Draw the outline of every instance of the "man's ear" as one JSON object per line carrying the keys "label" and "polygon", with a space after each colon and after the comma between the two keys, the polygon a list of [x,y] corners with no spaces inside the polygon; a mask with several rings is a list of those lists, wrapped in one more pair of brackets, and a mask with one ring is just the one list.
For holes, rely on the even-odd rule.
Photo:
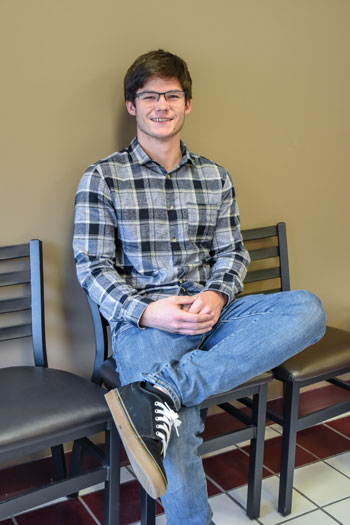
{"label": "man's ear", "polygon": [[136,109],[134,105],[130,100],[126,100],[125,102],[127,110],[130,115],[135,116],[136,112]]}
{"label": "man's ear", "polygon": [[185,113],[186,115],[190,113],[191,111],[191,109],[192,99],[188,99],[185,105]]}

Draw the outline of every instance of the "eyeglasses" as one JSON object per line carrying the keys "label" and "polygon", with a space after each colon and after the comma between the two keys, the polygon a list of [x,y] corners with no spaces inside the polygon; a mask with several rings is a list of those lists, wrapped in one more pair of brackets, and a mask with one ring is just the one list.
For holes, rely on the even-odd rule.
{"label": "eyeglasses", "polygon": [[179,102],[184,99],[185,93],[184,91],[176,90],[170,90],[172,91],[162,92],[147,91],[136,93],[135,96],[139,98],[142,102],[151,105],[157,103],[159,100],[161,95],[163,95],[166,101],[171,104],[175,104]]}

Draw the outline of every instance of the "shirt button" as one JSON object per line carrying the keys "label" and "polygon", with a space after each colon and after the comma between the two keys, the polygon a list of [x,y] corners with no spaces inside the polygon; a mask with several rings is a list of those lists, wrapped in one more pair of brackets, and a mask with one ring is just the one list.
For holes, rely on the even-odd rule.
{"label": "shirt button", "polygon": [[185,281],[183,279],[179,279],[179,283],[181,284]]}
{"label": "shirt button", "polygon": [[172,210],[174,210],[174,206],[172,204],[169,209]]}
{"label": "shirt button", "polygon": [[174,242],[174,244],[177,240],[175,236],[173,239],[172,237],[172,242]]}
{"label": "shirt button", "polygon": [[167,174],[167,178],[170,179],[171,179],[171,175],[169,174]]}

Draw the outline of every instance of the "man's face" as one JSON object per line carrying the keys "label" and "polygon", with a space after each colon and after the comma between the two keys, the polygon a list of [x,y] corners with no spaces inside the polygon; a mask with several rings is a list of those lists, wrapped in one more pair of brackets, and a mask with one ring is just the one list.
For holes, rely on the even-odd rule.
{"label": "man's face", "polygon": [[[134,105],[131,101],[126,101],[126,105],[128,112],[136,117],[137,131],[137,135],[140,142],[151,139],[166,140],[180,134],[180,132],[184,124],[185,117],[191,110],[191,100],[185,101],[184,97],[174,101],[166,101],[164,96],[160,96],[157,102],[151,103],[142,100],[136,97]],[[149,78],[143,86],[139,89],[137,93],[148,91],[162,93],[170,91],[183,91],[182,87],[177,78],[162,78],[154,76]]]}

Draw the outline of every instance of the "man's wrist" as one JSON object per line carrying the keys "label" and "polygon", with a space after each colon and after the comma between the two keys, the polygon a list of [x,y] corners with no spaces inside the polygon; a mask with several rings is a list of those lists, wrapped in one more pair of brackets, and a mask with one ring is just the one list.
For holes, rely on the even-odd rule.
{"label": "man's wrist", "polygon": [[223,306],[223,307],[225,306],[228,300],[228,296],[224,293],[216,290],[206,290],[201,293],[210,292],[217,294],[222,300]]}

